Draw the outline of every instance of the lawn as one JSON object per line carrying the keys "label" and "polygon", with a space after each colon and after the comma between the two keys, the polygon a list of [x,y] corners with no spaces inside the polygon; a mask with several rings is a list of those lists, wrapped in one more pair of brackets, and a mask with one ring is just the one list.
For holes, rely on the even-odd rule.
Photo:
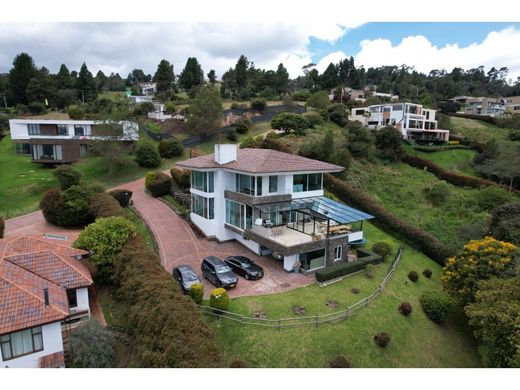
{"label": "lawn", "polygon": [[416,155],[422,158],[427,159],[447,170],[470,176],[477,176],[473,164],[473,159],[476,154],[476,152],[470,149],[455,149],[428,153],[428,152],[417,151],[412,147],[407,145],[404,149],[410,154]]}
{"label": "lawn", "polygon": [[458,135],[462,135],[472,140],[474,140],[480,143],[484,143],[492,139],[503,140],[508,140],[509,129],[505,128],[501,128],[485,122],[473,119],[456,117],[451,117],[452,128],[451,132]]}
{"label": "lawn", "polygon": [[[307,326],[279,330],[239,324],[225,320],[219,321],[209,317],[207,321],[216,333],[216,339],[228,364],[234,359],[241,359],[251,367],[327,367],[330,359],[340,354],[350,357],[353,367],[479,367],[480,363],[474,340],[462,314],[455,311],[444,326],[439,326],[428,319],[423,313],[418,300],[421,294],[428,289],[440,289],[440,267],[424,255],[406,247],[395,273],[380,297],[367,307],[360,310],[356,316],[335,324],[325,324],[318,327]],[[338,310],[326,307],[325,302],[331,299],[338,301],[340,309],[369,295],[383,279],[388,267],[387,263],[376,267],[374,279],[368,279],[362,274],[353,275],[323,288],[316,284],[280,294],[264,296],[236,298],[231,301],[230,310],[248,316],[255,311],[263,311],[271,319],[294,316],[291,310],[293,305],[304,305],[309,315],[330,313]],[[368,223],[365,229],[366,237],[372,242],[382,239],[390,240],[396,249],[400,243]],[[384,350],[376,346],[371,338],[381,330],[391,335],[390,345]],[[427,267],[434,272],[431,281],[421,276],[416,284],[409,281],[406,274],[413,269],[420,273]],[[396,308],[404,301],[410,302],[414,309],[410,317],[403,317]],[[353,287],[361,290],[357,296],[350,292]]]}

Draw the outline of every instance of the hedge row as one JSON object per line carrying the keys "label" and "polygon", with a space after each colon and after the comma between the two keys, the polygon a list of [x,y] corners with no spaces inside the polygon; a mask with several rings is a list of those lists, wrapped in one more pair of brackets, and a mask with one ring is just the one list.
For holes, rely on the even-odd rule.
{"label": "hedge row", "polygon": [[471,147],[464,145],[449,145],[445,146],[414,146],[414,150],[422,152],[430,153],[442,151],[453,150],[462,149],[466,150],[471,149]]}
{"label": "hedge row", "polygon": [[[401,219],[387,210],[362,190],[354,187],[348,182],[339,179],[330,174],[325,174],[325,181],[327,189],[332,192],[342,200],[351,205],[371,214],[375,217],[374,223],[390,234],[394,235],[398,235],[406,242],[424,253],[438,263],[444,265],[445,259],[453,254],[449,247],[429,233]],[[263,143],[264,148],[269,148],[290,153],[289,149],[276,140],[266,138]]]}
{"label": "hedge row", "polygon": [[165,195],[170,194],[172,185],[172,180],[170,176],[161,172],[148,172],[145,179],[145,185],[146,189],[150,192],[153,197],[157,197]]}
{"label": "hedge row", "polygon": [[5,223],[3,219],[3,218],[0,217],[0,238],[3,238],[4,235]]}
{"label": "hedge row", "polygon": [[176,168],[172,168],[170,171],[171,176],[173,180],[182,190],[188,190],[190,187],[190,171],[188,170]]}
{"label": "hedge row", "polygon": [[461,187],[467,187],[478,188],[488,186],[494,186],[508,190],[508,188],[493,181],[459,174],[452,172],[441,167],[429,160],[414,155],[406,154],[402,157],[402,161],[413,167],[421,169],[426,169],[437,177],[453,185]]}
{"label": "hedge row", "polygon": [[138,236],[129,240],[115,259],[115,270],[114,279],[119,285],[117,295],[128,307],[128,318],[137,342],[139,355],[145,367],[217,367],[221,365],[220,355],[212,332],[205,323],[201,313],[191,298],[182,294],[172,278],[161,265],[157,254],[146,245],[141,238]]}
{"label": "hedge row", "polygon": [[114,216],[118,216],[125,217],[126,215],[124,209],[120,205],[118,201],[111,195],[105,192],[100,193],[96,193],[91,197],[89,210],[91,215],[93,215],[95,219],[109,217]]}
{"label": "hedge row", "polygon": [[109,194],[115,198],[117,200],[121,207],[128,207],[133,193],[132,191],[125,189],[117,189],[109,192]]}
{"label": "hedge row", "polygon": [[398,234],[403,240],[424,253],[438,263],[444,265],[445,259],[452,255],[450,248],[428,232],[401,219],[387,210],[363,191],[354,187],[348,182],[339,179],[329,174],[325,175],[327,189],[332,192],[342,200],[351,205],[371,214],[375,217],[374,223],[390,234]]}
{"label": "hedge row", "polygon": [[382,257],[374,252],[361,248],[357,250],[358,258],[356,261],[349,262],[340,264],[335,266],[324,268],[316,271],[315,276],[318,282],[324,282],[330,280],[356,272],[364,269],[367,264],[377,264],[381,263]]}

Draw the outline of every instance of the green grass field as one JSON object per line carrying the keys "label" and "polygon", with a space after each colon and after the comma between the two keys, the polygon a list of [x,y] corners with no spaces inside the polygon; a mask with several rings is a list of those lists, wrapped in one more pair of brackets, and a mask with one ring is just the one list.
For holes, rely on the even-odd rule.
{"label": "green grass field", "polygon": [[[380,297],[367,307],[361,309],[356,316],[340,323],[281,329],[267,329],[249,325],[242,325],[226,320],[219,321],[213,318],[207,320],[215,332],[217,341],[227,363],[237,359],[244,360],[251,367],[328,367],[328,362],[337,355],[344,354],[350,358],[354,367],[479,367],[480,363],[474,340],[462,314],[455,311],[444,326],[436,325],[423,314],[418,298],[427,289],[440,289],[440,266],[421,254],[406,246],[401,261],[395,273]],[[338,301],[340,309],[365,297],[375,290],[386,274],[388,262],[376,267],[374,279],[368,279],[362,274],[353,275],[339,282],[323,287],[316,284],[281,294],[231,299],[230,311],[248,315],[255,311],[263,311],[271,319],[294,316],[291,310],[293,305],[305,306],[309,315],[330,313],[339,310],[326,307],[325,302],[331,299]],[[398,248],[399,242],[370,224],[366,224],[365,233],[370,242],[385,239],[393,243],[394,248]],[[376,346],[372,339],[375,334],[382,331],[389,333],[391,337],[390,345],[383,350]],[[409,281],[406,274],[413,269],[420,274],[426,267],[434,271],[431,281],[421,276],[416,284]],[[403,317],[397,309],[402,301],[409,301],[414,308],[410,317]],[[350,292],[353,287],[361,290],[356,296]]]}
{"label": "green grass field", "polygon": [[[233,142],[239,143],[249,136],[256,137],[272,130],[269,120],[265,122],[260,122],[254,124],[252,129],[246,134],[237,134],[237,141]],[[218,137],[213,137],[208,140],[196,146],[197,149],[201,149],[205,153],[214,153],[214,146],[218,141]],[[223,134],[220,140],[224,143],[231,143]]]}
{"label": "green grass field", "polygon": [[419,156],[420,157],[429,160],[445,169],[462,174],[470,176],[477,176],[473,166],[473,159],[476,154],[475,151],[468,149],[456,149],[434,152],[429,153],[415,150],[412,146],[406,145],[405,148],[407,153]]}
{"label": "green grass field", "polygon": [[503,140],[507,140],[508,138],[509,129],[501,128],[485,122],[468,118],[450,117],[452,125],[452,133],[455,134],[464,136],[472,140],[478,141],[480,143],[484,143],[492,139]]}

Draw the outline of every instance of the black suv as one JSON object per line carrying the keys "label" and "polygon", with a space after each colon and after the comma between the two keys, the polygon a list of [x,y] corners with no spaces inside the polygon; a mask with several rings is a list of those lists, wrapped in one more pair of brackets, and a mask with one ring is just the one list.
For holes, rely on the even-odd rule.
{"label": "black suv", "polygon": [[237,255],[226,258],[225,263],[228,264],[232,271],[248,280],[255,280],[261,278],[264,274],[263,269],[248,258],[244,256]]}
{"label": "black suv", "polygon": [[207,279],[217,287],[230,288],[237,286],[238,280],[237,275],[233,273],[229,266],[216,256],[206,256],[201,265],[201,269],[203,277]]}

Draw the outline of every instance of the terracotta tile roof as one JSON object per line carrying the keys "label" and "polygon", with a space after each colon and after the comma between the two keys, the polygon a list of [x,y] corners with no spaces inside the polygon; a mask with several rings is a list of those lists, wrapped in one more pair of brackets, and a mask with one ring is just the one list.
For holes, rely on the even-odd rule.
{"label": "terracotta tile roof", "polygon": [[3,256],[7,256],[24,253],[38,252],[40,251],[51,250],[62,255],[69,256],[84,256],[88,254],[88,252],[80,249],[73,248],[69,245],[54,239],[48,239],[37,236],[22,236],[6,241]]}
{"label": "terracotta tile roof", "polygon": [[[18,266],[6,261],[0,260],[0,334],[8,333],[18,330],[40,325],[65,319],[69,313],[69,309],[67,297],[65,289]],[[48,288],[49,298],[49,306],[45,308],[44,293],[44,288]]]}
{"label": "terracotta tile roof", "polygon": [[61,351],[51,354],[43,356],[38,359],[38,367],[41,368],[65,368],[64,352],[62,351]]}
{"label": "terracotta tile roof", "polygon": [[176,163],[179,168],[194,169],[224,168],[241,172],[254,173],[310,172],[317,171],[339,172],[345,169],[340,166],[287,153],[280,152],[275,150],[265,149],[246,148],[237,150],[237,160],[221,165],[215,162],[213,154],[196,157]]}

